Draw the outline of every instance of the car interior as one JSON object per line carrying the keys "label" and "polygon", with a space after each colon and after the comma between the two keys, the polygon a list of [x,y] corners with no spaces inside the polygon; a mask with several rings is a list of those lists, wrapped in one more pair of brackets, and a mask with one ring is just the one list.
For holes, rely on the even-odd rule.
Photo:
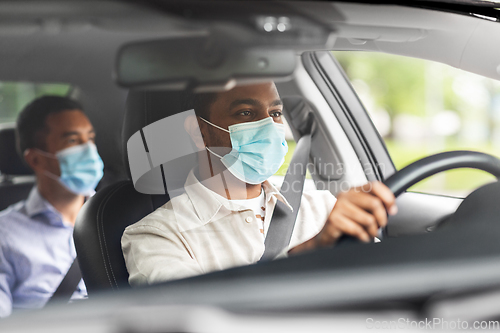
{"label": "car interior", "polygon": [[0,172],[2,179],[0,183],[0,209],[2,210],[15,203],[26,198],[35,183],[35,179],[33,175],[33,171],[22,161],[17,152],[15,140],[15,128],[11,126],[8,126],[0,129],[0,156],[3,156],[0,160]]}
{"label": "car interior", "polygon": [[[461,313],[459,309],[447,305],[454,296],[466,305],[472,292],[475,299],[498,289],[500,250],[497,242],[500,230],[495,220],[498,215],[498,183],[486,185],[465,198],[407,191],[410,186],[439,171],[461,167],[478,168],[500,177],[500,162],[495,158],[473,154],[443,155],[398,173],[377,129],[339,62],[330,51],[374,51],[430,60],[446,64],[496,80],[500,79],[500,49],[495,42],[500,34],[499,12],[490,6],[475,7],[465,0],[446,5],[419,0],[403,5],[394,0],[378,5],[362,2],[289,2],[111,1],[0,0],[0,82],[70,83],[69,96],[81,102],[97,133],[96,144],[106,168],[96,194],[84,205],[75,224],[74,237],[80,268],[89,293],[88,300],[48,307],[42,311],[29,313],[33,323],[42,322],[49,328],[61,309],[68,308],[69,318],[81,323],[97,316],[101,319],[120,308],[186,305],[215,306],[237,314],[259,315],[288,313],[393,311],[417,318],[430,314]],[[156,194],[137,192],[131,172],[127,144],[131,136],[148,125],[185,110],[182,98],[188,88],[203,92],[225,90],[234,85],[274,80],[284,104],[285,118],[296,142],[300,138],[303,119],[312,114],[316,125],[312,138],[309,170],[315,189],[328,189],[334,194],[370,181],[391,179],[393,188],[399,187],[398,214],[390,217],[381,243],[351,244],[277,260],[131,290],[120,242],[124,229],[166,203],[172,195],[168,191]],[[0,210],[26,197],[36,181],[16,152],[14,126],[11,121],[0,128]],[[13,320],[10,327],[13,332],[20,321]],[[265,30],[277,28],[279,22],[284,32]],[[247,63],[236,61],[248,53]],[[485,317],[498,319],[498,312]],[[183,181],[174,175],[170,182]],[[176,145],[175,139],[165,145]]]}

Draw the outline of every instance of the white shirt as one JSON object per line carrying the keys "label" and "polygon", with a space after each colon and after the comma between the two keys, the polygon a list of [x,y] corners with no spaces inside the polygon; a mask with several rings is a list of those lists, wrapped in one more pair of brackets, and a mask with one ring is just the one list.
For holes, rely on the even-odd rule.
{"label": "white shirt", "polygon": [[258,197],[249,199],[241,200],[230,200],[230,203],[239,205],[245,208],[249,209],[253,211],[256,219],[262,221],[260,231],[264,238],[265,236],[264,231],[264,227],[266,212],[265,214],[266,209],[265,208],[266,204],[265,197],[265,193],[262,188],[261,193]]}
{"label": "white shirt", "polygon": [[[191,171],[185,183],[185,193],[174,198],[138,222],[126,228],[122,237],[122,247],[126,264],[129,274],[129,283],[133,286],[155,283],[197,275],[241,265],[256,263],[264,253],[264,238],[261,233],[262,221],[256,218],[253,211],[224,198],[210,190],[199,182]],[[290,244],[286,251],[314,237],[322,228],[336,201],[335,197],[328,191],[312,191],[303,193],[302,199]],[[291,208],[275,186],[266,180],[263,184],[265,199],[265,209],[264,234],[267,234],[275,203],[279,200]]]}

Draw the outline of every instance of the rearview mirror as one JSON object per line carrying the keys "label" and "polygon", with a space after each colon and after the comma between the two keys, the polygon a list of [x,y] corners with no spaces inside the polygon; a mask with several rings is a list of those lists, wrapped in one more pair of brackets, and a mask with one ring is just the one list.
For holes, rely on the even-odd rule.
{"label": "rearview mirror", "polygon": [[261,46],[230,43],[225,42],[220,38],[215,38],[206,35],[202,36],[178,37],[160,40],[133,43],[123,46],[118,53],[116,71],[116,78],[119,85],[129,88],[151,88],[184,89],[189,86],[194,88],[198,91],[218,89],[229,89],[236,84],[285,79],[292,75],[296,65],[296,55],[294,50],[288,49],[274,49]]}

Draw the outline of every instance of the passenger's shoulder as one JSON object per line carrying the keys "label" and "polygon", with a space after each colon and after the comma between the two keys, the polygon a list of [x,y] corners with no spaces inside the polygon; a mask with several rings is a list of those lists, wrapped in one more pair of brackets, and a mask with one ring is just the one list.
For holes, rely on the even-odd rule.
{"label": "passenger's shoulder", "polygon": [[24,205],[24,200],[17,203],[13,204],[1,211],[0,212],[0,225],[4,225],[10,223],[14,220],[24,217],[26,216],[21,212],[20,211]]}
{"label": "passenger's shoulder", "polygon": [[28,223],[26,215],[19,211],[22,206],[23,202],[22,202],[12,205],[0,212],[0,247],[3,249],[7,248],[12,250],[15,245],[18,241],[19,237],[23,237],[25,231],[32,226]]}

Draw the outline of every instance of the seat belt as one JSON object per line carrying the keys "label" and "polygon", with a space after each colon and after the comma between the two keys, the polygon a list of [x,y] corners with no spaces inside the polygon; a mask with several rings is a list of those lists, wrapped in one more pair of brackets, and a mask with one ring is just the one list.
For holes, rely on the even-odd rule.
{"label": "seat belt", "polygon": [[68,301],[70,300],[79,283],[82,278],[80,269],[77,258],[75,258],[67,273],[56,290],[52,296],[46,304],[46,305],[50,305],[57,302],[57,303],[62,301],[66,299]]}
{"label": "seat belt", "polygon": [[285,249],[289,245],[297,216],[301,201],[309,158],[311,145],[312,131],[314,120],[313,114],[309,114],[306,123],[301,132],[302,135],[297,143],[296,148],[289,167],[288,168],[280,192],[293,209],[292,211],[282,202],[278,200],[274,209],[269,228],[265,241],[265,250],[263,255],[259,261],[268,261],[273,259]]}

